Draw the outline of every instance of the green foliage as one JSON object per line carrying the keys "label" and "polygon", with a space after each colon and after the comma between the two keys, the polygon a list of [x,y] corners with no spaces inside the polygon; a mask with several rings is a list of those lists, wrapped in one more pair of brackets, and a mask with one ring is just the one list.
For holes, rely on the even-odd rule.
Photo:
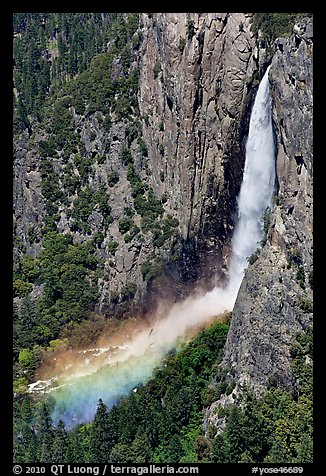
{"label": "green foliage", "polygon": [[[44,104],[49,95],[53,95],[63,86],[69,86],[73,94],[72,103],[77,113],[81,114],[85,112],[85,105],[88,99],[86,90],[82,87],[74,89],[74,85],[79,83],[79,79],[82,75],[84,81],[92,78],[92,72],[86,71],[95,55],[105,50],[107,42],[110,37],[114,40],[116,36],[116,32],[124,29],[126,34],[119,34],[119,49],[115,52],[124,58],[128,55],[128,51],[124,50],[131,40],[136,22],[130,28],[129,21],[125,23],[122,14],[106,13],[44,13],[40,14],[28,13],[16,13],[13,18],[15,35],[14,40],[14,86],[18,96],[14,117],[15,132],[31,127],[27,115],[39,120],[44,110]],[[91,100],[100,104],[100,96],[106,99],[104,92],[104,84],[107,77],[103,77],[103,82],[99,81],[89,89]],[[103,72],[108,78],[110,73],[104,64],[99,64],[98,68],[103,68]],[[105,108],[107,101],[102,101]],[[134,15],[138,14],[130,14],[130,18]]]}
{"label": "green foliage", "polygon": [[290,349],[293,371],[297,381],[296,388],[297,396],[278,389],[275,381],[263,397],[258,399],[247,393],[245,404],[241,410],[238,406],[233,407],[228,417],[225,430],[213,440],[213,462],[297,463],[312,462],[312,365],[306,360],[306,356],[312,359],[312,330],[308,329],[307,333],[301,333],[297,335],[294,343]]}
{"label": "green foliage", "polygon": [[133,225],[129,232],[124,235],[124,241],[127,243],[131,242],[140,232],[139,226]]}
{"label": "green foliage", "polygon": [[30,431],[24,430],[22,439],[23,447],[14,446],[16,461],[53,461],[53,451],[57,454],[60,448],[64,459],[69,461],[88,462],[101,462],[106,461],[128,463],[152,462],[157,463],[240,462],[263,463],[287,463],[296,464],[312,462],[312,431],[313,425],[312,402],[312,329],[297,335],[290,350],[292,361],[291,365],[296,382],[296,394],[280,390],[275,380],[263,397],[257,398],[247,391],[242,394],[242,406],[220,407],[218,418],[226,418],[226,426],[222,433],[214,437],[216,431],[209,431],[207,436],[203,435],[202,420],[202,409],[206,404],[203,398],[214,376],[216,382],[223,383],[227,370],[219,367],[222,357],[228,329],[228,325],[216,322],[197,335],[192,342],[181,347],[178,352],[171,352],[146,385],[139,386],[136,393],[132,392],[109,411],[104,403],[100,400],[94,420],[90,425],[80,425],[67,433],[62,423],[54,430],[48,409],[43,407],[38,417],[27,402],[15,410],[16,436],[22,425],[38,424],[40,429],[33,444]]}
{"label": "green foliage", "polygon": [[299,266],[297,270],[296,276],[296,280],[298,284],[299,284],[302,289],[305,289],[305,272],[303,266]]}
{"label": "green foliage", "polygon": [[[67,433],[62,423],[54,430],[47,407],[41,407],[41,414],[34,417],[40,426],[36,444],[37,455],[34,460],[52,462],[54,457],[61,449],[64,460],[83,462],[105,462],[103,461],[136,463],[149,462],[189,462],[206,461],[212,444],[202,434],[200,413],[202,405],[200,395],[212,376],[211,371],[212,364],[220,362],[228,329],[225,324],[216,323],[199,333],[192,343],[183,346],[179,353],[171,353],[167,358],[164,366],[157,369],[153,378],[145,386],[139,386],[136,395],[133,391],[109,411],[100,399],[94,421],[89,425],[80,425]],[[17,424],[21,423],[21,415],[19,411]],[[131,282],[128,287],[134,291],[135,287]],[[25,449],[22,454],[26,457]]]}
{"label": "green foliage", "polygon": [[107,250],[113,255],[115,255],[116,251],[118,248],[119,244],[116,242],[112,240],[110,241],[109,242],[107,246]]}
{"label": "green foliage", "polygon": [[128,217],[132,218],[135,214],[135,212],[133,208],[129,207],[125,207],[124,210],[124,214]]}
{"label": "green foliage", "polygon": [[[160,202],[156,197],[152,189],[146,183],[142,181],[138,174],[137,174],[133,165],[129,165],[128,170],[127,177],[131,185],[132,191],[132,196],[134,200],[134,206],[136,210],[142,217],[141,226],[142,231],[145,232],[158,228],[158,224],[157,220],[164,214],[164,210]],[[146,198],[145,191],[147,191],[147,196]]]}
{"label": "green foliage", "polygon": [[311,270],[308,275],[308,278],[309,284],[310,286],[312,290],[313,288],[313,270]]}
{"label": "green foliage", "polygon": [[247,259],[249,264],[251,265],[255,263],[258,258],[260,254],[260,250],[259,248],[248,258]]}
{"label": "green foliage", "polygon": [[33,258],[29,255],[26,255],[21,257],[20,262],[20,268],[21,274],[23,278],[24,279],[29,282],[36,282],[39,277],[40,273],[40,266],[39,259],[37,258]]}
{"label": "green foliage", "polygon": [[109,171],[108,178],[108,184],[110,188],[115,187],[113,186],[119,182],[119,175],[118,171],[114,170],[110,172]]}
{"label": "green foliage", "polygon": [[24,296],[21,302],[20,307],[14,306],[13,319],[13,343],[14,359],[18,358],[19,353],[21,349],[27,348],[31,348],[35,342],[35,338],[34,333],[36,318],[36,313],[35,302],[31,299],[29,295]]}
{"label": "green foliage", "polygon": [[24,281],[20,279],[16,279],[13,284],[14,297],[15,296],[24,296],[26,295],[32,290],[33,286],[31,283],[27,282]]}
{"label": "green foliage", "polygon": [[73,159],[79,173],[80,177],[81,185],[86,185],[88,181],[90,173],[91,173],[92,169],[92,161],[90,158],[86,157],[82,157],[79,155],[75,155]]}
{"label": "green foliage", "polygon": [[193,36],[195,35],[195,31],[194,22],[192,20],[188,20],[187,25],[187,36],[188,40],[192,40]]}
{"label": "green foliage", "polygon": [[272,41],[279,37],[287,37],[291,34],[293,26],[298,14],[294,13],[254,13],[252,23],[252,30],[254,34],[257,34],[259,29],[262,32],[263,38]]}
{"label": "green foliage", "polygon": [[163,144],[159,144],[159,152],[162,157],[164,156],[164,152],[165,153]]}
{"label": "green foliage", "polygon": [[104,184],[96,191],[94,191],[91,187],[87,187],[83,190],[80,191],[77,197],[74,201],[72,210],[68,210],[68,216],[74,219],[72,227],[73,231],[79,231],[83,233],[90,233],[91,229],[88,220],[89,216],[93,213],[94,209],[103,215],[103,224],[105,228],[111,221],[111,208],[108,204],[108,197]]}
{"label": "green foliage", "polygon": [[93,244],[96,246],[100,246],[102,243],[105,237],[104,233],[100,231],[97,231],[94,235],[93,240]]}
{"label": "green foliage", "polygon": [[29,349],[23,349],[19,352],[19,356],[18,360],[21,367],[21,368],[29,374],[32,374],[35,369],[36,365],[36,359],[34,353]]}
{"label": "green foliage", "polygon": [[99,165],[103,165],[106,161],[107,158],[106,155],[97,155],[96,158],[96,160]]}
{"label": "green foliage", "polygon": [[51,138],[47,141],[40,140],[39,145],[39,150],[40,156],[45,158],[50,157],[57,157],[56,144],[55,139]]}
{"label": "green foliage", "polygon": [[146,145],[144,141],[142,140],[144,139],[138,138],[139,149],[141,154],[145,157],[149,156],[148,155],[148,150]]}
{"label": "green foliage", "polygon": [[52,451],[53,452],[52,457],[52,462],[56,462],[60,461],[60,463],[70,463],[70,459],[67,433],[65,429],[64,423],[60,420],[56,429],[54,432],[54,435]]}
{"label": "green foliage", "polygon": [[158,276],[162,273],[163,266],[162,262],[160,258],[156,258],[152,260],[144,260],[141,264],[141,271],[143,278],[147,281],[149,281],[154,278]]}
{"label": "green foliage", "polygon": [[288,253],[288,268],[291,268],[292,265],[298,267],[302,266],[302,258],[299,250],[295,248],[292,248]]}
{"label": "green foliage", "polygon": [[274,199],[276,207],[277,206],[281,206],[283,205],[284,199],[281,195],[276,195]]}
{"label": "green foliage", "polygon": [[299,305],[301,310],[302,309],[305,313],[309,313],[313,312],[313,306],[312,302],[303,297],[301,297]]}
{"label": "green foliage", "polygon": [[91,427],[90,444],[91,448],[92,462],[99,463],[103,463],[108,461],[110,452],[116,440],[114,428],[110,427],[110,423],[109,418],[108,411],[106,406],[100,398],[99,402],[94,420]]}
{"label": "green foliage", "polygon": [[268,232],[270,227],[271,219],[271,211],[269,207],[267,207],[263,215],[263,230],[264,236],[262,242],[262,246],[266,243],[267,239]]}
{"label": "green foliage", "polygon": [[156,62],[153,69],[154,79],[157,79],[158,76],[161,71],[161,63],[160,61],[156,61]]}
{"label": "green foliage", "polygon": [[16,378],[13,381],[13,392],[16,393],[23,394],[27,391],[27,387],[28,383],[26,377],[24,376]]}
{"label": "green foliage", "polygon": [[73,245],[71,235],[63,235],[50,231],[43,239],[44,248],[40,256],[40,264],[41,268],[40,279],[45,285],[43,297],[38,302],[36,321],[33,325],[35,332],[35,340],[43,345],[56,337],[61,326],[71,321],[77,322],[86,317],[87,313],[94,308],[98,294],[97,286],[91,281],[98,264],[97,260],[93,255],[94,249],[91,242]]}
{"label": "green foliage", "polygon": [[178,48],[181,54],[182,54],[186,44],[186,42],[185,38],[181,37],[180,37],[179,41]]}
{"label": "green foliage", "polygon": [[176,232],[175,229],[178,225],[179,224],[177,219],[170,217],[172,216],[167,216],[169,217],[165,219],[161,222],[160,226],[157,224],[153,226],[151,226],[151,231],[152,229],[154,239],[153,242],[155,246],[160,247],[169,239],[173,236],[174,236]]}
{"label": "green foliage", "polygon": [[123,147],[121,151],[121,157],[122,163],[126,166],[130,165],[128,164],[133,164],[133,158],[130,149],[126,147]]}
{"label": "green foliage", "polygon": [[137,291],[137,286],[136,284],[131,282],[127,282],[123,287],[121,291],[121,300],[124,301],[133,299]]}
{"label": "green foliage", "polygon": [[120,219],[118,223],[119,223],[119,229],[120,233],[124,234],[128,232],[132,227],[133,225],[133,220],[127,217],[124,217]]}

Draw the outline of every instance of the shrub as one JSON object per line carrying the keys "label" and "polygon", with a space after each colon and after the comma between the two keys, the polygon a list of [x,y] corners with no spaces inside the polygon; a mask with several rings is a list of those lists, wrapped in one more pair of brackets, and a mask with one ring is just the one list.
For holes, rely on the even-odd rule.
{"label": "shrub", "polygon": [[186,42],[185,38],[181,37],[180,36],[178,48],[181,54],[182,54],[186,44]]}
{"label": "shrub", "polygon": [[109,242],[107,246],[108,251],[114,256],[116,251],[118,248],[119,244],[116,242],[112,240],[110,241]]}
{"label": "shrub", "polygon": [[299,307],[306,313],[312,313],[313,311],[313,306],[312,302],[303,297],[300,300]]}
{"label": "shrub", "polygon": [[22,279],[18,279],[14,281],[13,286],[14,296],[23,296],[27,294],[32,290],[33,286],[32,284],[21,280]]}
{"label": "shrub", "polygon": [[107,132],[109,132],[111,128],[111,119],[109,114],[106,114],[104,119],[103,126],[104,130]]}
{"label": "shrub", "polygon": [[123,301],[132,299],[136,293],[137,291],[137,286],[135,283],[129,282],[125,284],[121,291],[121,298]]}
{"label": "shrub", "polygon": [[119,174],[115,169],[108,174],[108,184],[111,188],[116,184],[118,183],[119,179]]}
{"label": "shrub", "polygon": [[93,239],[93,244],[96,246],[100,246],[102,243],[105,237],[103,232],[99,231],[97,231],[94,236]]}
{"label": "shrub", "polygon": [[120,233],[124,234],[128,232],[131,228],[133,226],[133,222],[130,218],[126,217],[124,217],[119,220],[119,229]]}
{"label": "shrub", "polygon": [[135,212],[133,208],[131,207],[125,207],[124,210],[124,214],[128,217],[132,218],[135,214]]}
{"label": "shrub", "polygon": [[298,249],[294,248],[295,249],[291,249],[288,254],[288,267],[289,269],[292,265],[292,264],[296,266],[301,266],[302,264],[302,258],[300,253]]}
{"label": "shrub", "polygon": [[131,242],[132,240],[140,231],[139,227],[138,227],[135,225],[134,225],[129,232],[124,235],[124,241],[127,243]]}
{"label": "shrub", "polygon": [[19,357],[18,359],[21,366],[23,370],[25,370],[28,374],[32,374],[35,369],[36,361],[33,351],[29,349],[22,349],[19,353]]}
{"label": "shrub", "polygon": [[96,159],[99,165],[101,165],[105,163],[106,161],[106,155],[98,155],[97,154]]}
{"label": "shrub", "polygon": [[305,290],[305,274],[303,266],[299,266],[296,274],[296,278],[297,282],[303,290],[304,288]]}
{"label": "shrub", "polygon": [[295,13],[255,13],[253,16],[252,29],[253,33],[257,34],[260,29],[264,39],[272,42],[278,37],[287,37],[291,34],[294,22],[296,18],[297,14]]}
{"label": "shrub", "polygon": [[264,213],[263,218],[263,229],[265,237],[266,239],[269,230],[271,219],[271,211],[269,207],[267,207]]}
{"label": "shrub", "polygon": [[155,64],[153,69],[154,79],[158,79],[157,78],[161,70],[161,65],[160,61],[157,61]]}
{"label": "shrub", "polygon": [[147,157],[148,155],[148,150],[146,145],[144,141],[142,140],[144,139],[139,138],[138,141],[140,152],[143,156]]}
{"label": "shrub", "polygon": [[40,156],[45,158],[48,157],[56,157],[57,155],[55,139],[51,138],[50,139],[46,141],[42,140],[39,143],[39,150]]}
{"label": "shrub", "polygon": [[191,20],[187,22],[187,34],[188,40],[191,40],[195,34],[195,31],[194,22]]}
{"label": "shrub", "polygon": [[254,263],[258,258],[260,253],[260,249],[258,249],[248,258],[247,259],[250,265],[254,264]]}
{"label": "shrub", "polygon": [[113,304],[116,304],[119,300],[119,294],[115,291],[111,291],[110,294],[110,299]]}
{"label": "shrub", "polygon": [[156,258],[151,261],[149,260],[144,260],[141,264],[141,271],[144,281],[148,281],[162,274],[163,268],[163,264],[161,258]]}
{"label": "shrub", "polygon": [[35,259],[30,256],[31,255],[27,255],[22,257],[20,264],[21,270],[22,275],[24,279],[25,280],[29,282],[35,282],[39,276],[40,274],[40,270],[39,261],[36,257]]}
{"label": "shrub", "polygon": [[121,151],[121,157],[122,163],[126,166],[130,165],[128,164],[133,164],[133,160],[131,152],[128,148],[124,146]]}
{"label": "shrub", "polygon": [[284,200],[282,196],[280,195],[276,195],[274,199],[276,207],[277,206],[281,206],[283,204]]}
{"label": "shrub", "polygon": [[309,284],[310,286],[312,290],[313,288],[313,270],[311,270],[308,275],[308,278]]}

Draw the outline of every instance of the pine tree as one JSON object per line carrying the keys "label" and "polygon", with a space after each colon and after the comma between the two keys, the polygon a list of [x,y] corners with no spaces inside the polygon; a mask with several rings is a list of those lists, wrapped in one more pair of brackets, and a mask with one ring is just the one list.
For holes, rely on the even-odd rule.
{"label": "pine tree", "polygon": [[94,463],[103,463],[108,461],[108,457],[112,446],[112,441],[110,441],[109,427],[108,422],[108,413],[107,406],[103,403],[102,399],[99,399],[97,410],[95,415],[91,431],[91,453]]}
{"label": "pine tree", "polygon": [[151,461],[151,456],[152,452],[150,444],[148,437],[141,427],[139,429],[136,435],[132,445],[133,461],[135,463],[146,463]]}
{"label": "pine tree", "polygon": [[69,462],[67,458],[68,452],[68,440],[66,431],[64,423],[60,420],[56,429],[55,432],[53,444],[53,454],[52,458],[54,463],[65,463]]}
{"label": "pine tree", "polygon": [[25,398],[22,403],[21,408],[21,416],[24,422],[26,422],[27,425],[31,426],[34,418],[30,400],[27,398]]}
{"label": "pine tree", "polygon": [[231,450],[230,444],[226,436],[225,431],[221,434],[216,436],[213,441],[213,461],[217,463],[231,463],[232,459],[230,458]]}
{"label": "pine tree", "polygon": [[133,454],[131,449],[128,445],[122,444],[116,444],[112,449],[111,453],[110,454],[109,461],[113,463],[133,463]]}
{"label": "pine tree", "polygon": [[22,429],[22,442],[23,458],[22,462],[29,463],[37,462],[37,442],[35,433],[33,428],[31,428],[28,424],[24,422]]}
{"label": "pine tree", "polygon": [[37,442],[38,446],[37,450],[38,462],[53,462],[53,447],[54,435],[52,425],[52,419],[49,412],[47,405],[43,403],[40,414],[40,427],[37,434]]}

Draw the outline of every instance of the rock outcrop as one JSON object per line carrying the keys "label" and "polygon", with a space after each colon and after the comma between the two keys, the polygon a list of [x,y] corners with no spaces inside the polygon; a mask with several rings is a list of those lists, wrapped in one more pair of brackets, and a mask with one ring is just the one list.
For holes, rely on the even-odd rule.
{"label": "rock outcrop", "polygon": [[[313,182],[312,109],[312,25],[309,19],[295,26],[291,38],[276,40],[270,72],[270,84],[273,101],[273,116],[277,147],[276,166],[278,187],[266,243],[255,262],[248,267],[235,304],[222,365],[228,369],[228,379],[237,382],[232,394],[226,400],[232,402],[242,389],[248,386],[258,395],[264,393],[271,382],[286,390],[293,390],[295,384],[290,362],[290,348],[296,335],[312,325],[312,254],[313,250],[312,229],[312,186]],[[211,405],[206,419],[216,426],[221,424],[216,417],[216,407],[225,405],[225,397]]]}
{"label": "rock outcrop", "polygon": [[244,161],[243,141],[248,109],[252,91],[251,86],[253,74],[257,68],[254,56],[255,42],[249,30],[250,15],[230,13],[198,14],[167,14],[163,13],[151,18],[146,14],[142,14],[144,40],[140,55],[140,110],[148,120],[143,122],[143,132],[149,151],[152,184],[159,194],[166,194],[169,210],[179,218],[181,237],[191,243],[198,259],[196,263],[197,277],[215,277],[227,255],[227,246],[233,223],[233,215],[240,186]]}

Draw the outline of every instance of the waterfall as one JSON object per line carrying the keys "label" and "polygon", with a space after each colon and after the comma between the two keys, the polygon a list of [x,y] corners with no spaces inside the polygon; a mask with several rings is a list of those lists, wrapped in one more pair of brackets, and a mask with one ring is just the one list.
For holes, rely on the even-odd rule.
{"label": "waterfall", "polygon": [[265,211],[271,204],[275,180],[275,157],[273,133],[271,114],[271,100],[268,75],[270,66],[266,70],[259,86],[250,118],[249,131],[246,147],[246,156],[243,180],[238,200],[238,221],[232,239],[232,255],[229,272],[229,286],[237,292],[242,281],[247,262],[247,258],[254,253],[263,237],[263,215]]}
{"label": "waterfall", "polygon": [[243,181],[238,199],[238,220],[232,240],[232,255],[229,271],[229,281],[226,287],[216,286],[212,291],[194,295],[162,311],[158,309],[151,324],[139,323],[139,330],[131,338],[125,337],[122,345],[117,343],[116,336],[102,348],[84,350],[74,354],[69,352],[57,357],[57,363],[63,362],[56,375],[46,381],[40,381],[30,385],[30,392],[51,393],[55,401],[53,416],[55,422],[62,418],[68,428],[80,422],[88,422],[93,418],[99,398],[103,400],[109,408],[123,396],[142,383],[146,382],[150,377],[154,368],[161,363],[167,352],[176,346],[179,339],[184,337],[191,328],[209,323],[217,314],[232,310],[247,266],[247,259],[256,249],[263,236],[262,216],[266,208],[270,206],[275,180],[274,148],[271,115],[271,100],[269,92],[268,68],[260,84],[251,114],[248,138],[246,146],[246,157]]}

